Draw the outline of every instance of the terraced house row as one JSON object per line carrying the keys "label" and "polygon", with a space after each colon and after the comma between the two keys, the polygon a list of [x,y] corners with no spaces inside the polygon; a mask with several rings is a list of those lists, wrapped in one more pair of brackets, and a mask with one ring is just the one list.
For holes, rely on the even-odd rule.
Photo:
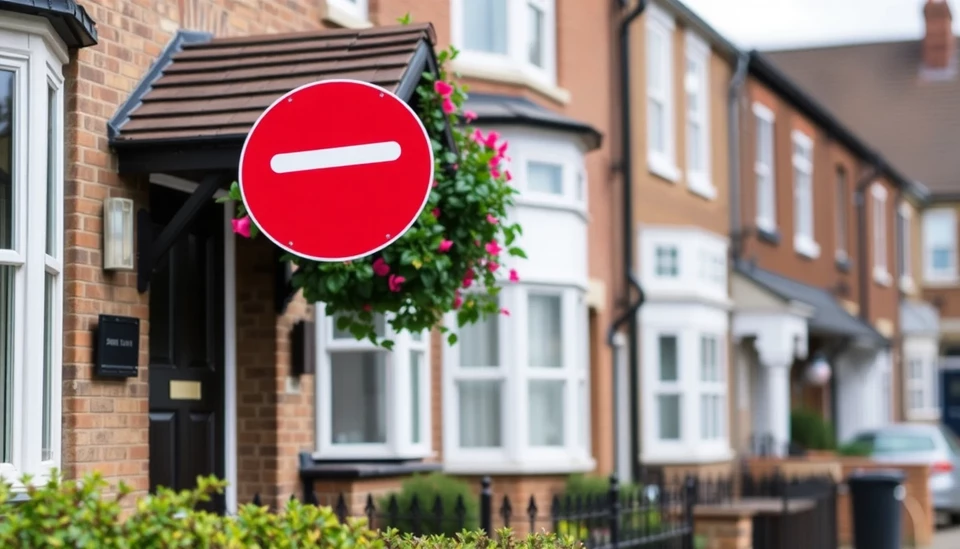
{"label": "terraced house row", "polygon": [[[957,193],[946,176],[930,194],[922,167],[898,157],[869,129],[845,122],[852,107],[819,100],[780,68],[778,56],[740,51],[676,0],[625,1],[531,0],[94,0],[70,1],[0,0],[0,475],[10,481],[27,472],[41,480],[57,467],[73,478],[95,470],[144,494],[158,486],[189,487],[197,474],[217,474],[231,483],[219,506],[227,511],[257,495],[276,505],[301,492],[305,475],[316,494],[384,492],[416,472],[439,470],[465,478],[491,474],[502,493],[549,493],[578,471],[634,478],[642,471],[728,469],[740,454],[787,451],[791,408],[805,407],[833,421],[841,437],[890,420],[938,421],[940,333],[960,310],[960,294],[955,295],[957,230],[952,207],[941,205],[937,193]],[[235,178],[242,142],[257,116],[280,95],[304,83],[333,78],[359,79],[385,87],[406,100],[448,43],[463,51],[451,66],[468,85],[477,125],[507,137],[518,196],[511,218],[523,224],[521,280],[500,294],[511,314],[460,330],[458,344],[448,346],[437,333],[398,334],[392,352],[357,341],[300,296],[289,297],[275,249],[267,239],[239,239],[230,228],[233,205],[215,202]],[[111,368],[106,333],[138,343],[137,368]],[[895,121],[887,98],[857,106],[868,121]],[[941,35],[901,47],[917,60]],[[956,85],[953,73],[928,86]],[[928,78],[918,63],[909,78]],[[394,23],[409,12],[414,24]]]}

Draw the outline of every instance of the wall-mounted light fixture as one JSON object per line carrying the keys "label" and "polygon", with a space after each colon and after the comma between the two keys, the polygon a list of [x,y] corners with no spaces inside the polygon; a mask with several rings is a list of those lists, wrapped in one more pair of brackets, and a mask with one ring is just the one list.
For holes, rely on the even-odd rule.
{"label": "wall-mounted light fixture", "polygon": [[815,386],[822,386],[826,384],[832,376],[832,369],[829,363],[823,355],[817,353],[806,367],[804,374],[805,379],[808,384]]}
{"label": "wall-mounted light fixture", "polygon": [[108,270],[133,270],[135,265],[134,248],[134,203],[132,199],[112,197],[104,200],[103,226],[104,230],[103,269]]}

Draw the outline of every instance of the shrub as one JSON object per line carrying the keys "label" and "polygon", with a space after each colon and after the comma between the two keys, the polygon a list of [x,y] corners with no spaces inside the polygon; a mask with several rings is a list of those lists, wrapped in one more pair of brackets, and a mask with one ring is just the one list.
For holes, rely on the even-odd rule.
{"label": "shrub", "polygon": [[842,456],[853,457],[869,457],[872,453],[872,447],[869,443],[862,441],[854,441],[841,445],[838,449],[838,454]]}
{"label": "shrub", "polygon": [[[572,539],[543,533],[518,539],[507,528],[489,537],[481,532],[464,532],[453,537],[433,536],[417,539],[396,531],[378,532],[368,528],[365,519],[354,519],[340,524],[331,508],[305,505],[293,500],[280,512],[272,513],[265,507],[248,504],[240,508],[236,516],[224,516],[195,509],[197,503],[209,501],[212,494],[222,492],[226,483],[212,478],[199,478],[197,489],[177,492],[165,489],[137,501],[133,509],[124,511],[121,502],[130,495],[130,488],[121,484],[112,496],[104,492],[108,485],[99,474],[92,474],[79,481],[60,481],[56,476],[45,484],[27,488],[26,501],[14,503],[10,485],[0,482],[0,547],[23,549],[69,548],[74,549],[349,549],[357,548],[380,549],[562,549],[578,547]],[[29,477],[23,482],[29,486]]]}
{"label": "shrub", "polygon": [[[620,483],[620,490],[622,511],[621,528],[642,530],[650,532],[658,532],[661,526],[661,515],[657,508],[658,502],[649,500],[648,495],[641,485],[630,483]],[[610,481],[608,477],[578,473],[568,476],[561,503],[565,512],[568,496],[574,507],[570,511],[576,514],[579,500],[586,509],[592,506],[604,506],[609,504]],[[589,530],[583,525],[577,525],[577,521],[560,521],[557,526],[558,533],[577,533],[577,539],[584,541],[588,540]],[[602,521],[596,524],[601,529],[606,529],[606,523]]]}
{"label": "shrub", "polygon": [[791,436],[792,442],[807,450],[834,450],[836,446],[836,441],[832,426],[818,414],[808,410],[798,409],[791,412]]}
{"label": "shrub", "polygon": [[[378,500],[378,527],[395,528],[401,532],[426,535],[439,534],[454,535],[463,529],[474,530],[479,528],[479,505],[478,496],[467,482],[441,473],[433,473],[426,475],[415,475],[404,481],[399,492],[388,494]],[[416,497],[420,519],[415,521],[410,510]],[[435,508],[438,497],[442,507],[442,519],[438,525]],[[390,509],[393,498],[396,498],[396,516],[391,517]],[[462,509],[458,509],[460,500],[463,504]],[[461,511],[463,516],[462,526],[460,521]]]}

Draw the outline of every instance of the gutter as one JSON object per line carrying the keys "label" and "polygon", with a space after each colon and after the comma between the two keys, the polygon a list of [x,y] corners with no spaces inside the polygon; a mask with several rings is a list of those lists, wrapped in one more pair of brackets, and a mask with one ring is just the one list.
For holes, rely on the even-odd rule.
{"label": "gutter", "polygon": [[740,259],[743,249],[743,244],[746,233],[741,217],[740,206],[741,158],[741,142],[740,127],[741,117],[739,100],[749,67],[750,55],[745,53],[739,53],[737,57],[736,69],[729,86],[728,95],[728,139],[730,203],[730,224],[732,231],[731,247],[730,254],[734,262]]}
{"label": "gutter", "polygon": [[[647,5],[647,0],[637,0],[637,4],[624,15],[619,22],[619,59],[621,114],[621,174],[624,187],[622,205],[624,277],[627,283],[625,294],[626,299],[629,303],[632,288],[636,289],[638,296],[628,307],[626,311],[611,325],[607,344],[614,348],[614,334],[625,322],[628,332],[628,343],[627,368],[629,373],[630,443],[631,468],[633,480],[640,480],[639,414],[638,369],[637,312],[644,302],[644,294],[632,271],[633,261],[633,226],[632,189],[633,185],[632,170],[632,142],[630,64],[630,24],[643,13]],[[621,11],[627,8],[629,0],[617,0]],[[614,389],[616,394],[617,387],[621,381],[614,375]],[[614,419],[618,412],[615,408]]]}
{"label": "gutter", "polygon": [[870,278],[869,273],[871,269],[868,265],[868,248],[871,244],[867,239],[866,199],[865,194],[866,189],[882,172],[878,162],[873,162],[867,171],[862,175],[855,188],[855,198],[857,221],[857,240],[859,244],[858,255],[859,295],[859,317],[869,324],[869,298],[868,294]]}

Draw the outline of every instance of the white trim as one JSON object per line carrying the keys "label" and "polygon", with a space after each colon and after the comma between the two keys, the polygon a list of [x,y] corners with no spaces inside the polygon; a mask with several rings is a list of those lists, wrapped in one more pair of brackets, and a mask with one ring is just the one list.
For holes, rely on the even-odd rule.
{"label": "white trim", "polygon": [[[727,260],[729,240],[725,237],[697,227],[671,226],[651,226],[643,225],[638,232],[638,269],[648,300],[652,302],[699,303],[722,309],[730,309]],[[672,276],[665,272],[658,272],[658,249],[676,249],[676,274]]]}
{"label": "white trim", "polygon": [[[959,282],[957,263],[957,218],[956,211],[953,207],[930,208],[923,212],[922,227],[923,277],[925,284],[932,284],[951,285]],[[933,266],[932,248],[936,245],[929,236],[934,232],[932,225],[939,222],[947,226],[936,231],[938,236],[949,235],[947,241],[943,244],[948,250],[948,265],[946,269],[935,270]]]}
{"label": "white trim", "polygon": [[225,491],[226,509],[227,513],[236,513],[238,508],[237,493],[237,423],[237,376],[236,285],[236,244],[231,222],[237,205],[233,201],[224,202],[224,277],[223,282],[224,302],[224,456],[225,479],[228,483]]}
{"label": "white trim", "polygon": [[[649,5],[646,11],[646,62],[647,80],[645,89],[647,161],[650,172],[673,183],[679,182],[682,173],[676,161],[676,131],[674,86],[675,74],[674,51],[674,37],[675,23],[672,17],[654,5]],[[662,109],[662,127],[656,128],[654,124],[655,118],[650,114],[654,102]],[[653,146],[653,133],[662,133],[663,147],[661,151]],[[654,39],[661,41],[660,60],[653,59],[656,49],[650,45]],[[656,63],[661,69],[659,76],[660,86],[654,86],[654,72],[653,68]]]}
{"label": "white trim", "polygon": [[[938,342],[936,338],[912,337],[908,336],[904,339],[903,348],[903,396],[904,408],[907,419],[913,421],[934,420],[940,418],[939,369],[939,356]],[[913,376],[913,363],[919,364],[919,378]],[[921,402],[919,406],[914,406],[913,396],[918,392]]]}
{"label": "white trim", "polygon": [[871,195],[873,199],[871,206],[872,221],[871,228],[871,245],[873,252],[872,272],[874,281],[883,286],[889,286],[893,282],[889,267],[888,248],[888,234],[886,202],[888,192],[880,182],[874,182],[871,186]]}
{"label": "white trim", "polygon": [[[814,143],[813,138],[796,129],[791,132],[792,147],[791,151],[793,184],[794,221],[794,247],[797,253],[812,259],[819,257],[820,253],[820,248],[815,239],[814,190]],[[801,152],[796,151],[801,148]]]}
{"label": "white trim", "polygon": [[848,214],[850,201],[849,176],[845,166],[837,165],[834,170],[835,179],[833,192],[834,196],[834,217],[835,229],[834,233],[835,247],[835,252],[834,256],[836,261],[845,262],[849,260],[848,248],[849,238],[849,223]]}
{"label": "white trim", "polygon": [[[451,42],[460,49],[460,54],[452,63],[453,70],[467,76],[523,85],[560,103],[569,103],[570,91],[557,87],[557,25],[555,0],[506,0],[507,20],[506,53],[502,54],[470,50],[465,47],[464,11],[463,0],[450,0],[451,24]],[[530,28],[528,20],[529,5],[543,12],[543,22],[542,67],[535,65],[528,58],[526,31]]]}
{"label": "white trim", "polygon": [[[717,190],[712,181],[711,112],[710,76],[711,68],[711,48],[705,40],[693,31],[687,30],[685,34],[685,57],[684,86],[687,95],[696,94],[696,113],[691,113],[689,101],[686,102],[685,115],[686,125],[685,138],[687,149],[687,184],[692,192],[709,200],[716,199]],[[698,126],[701,137],[698,144],[702,157],[702,164],[699,168],[691,166],[691,146],[690,128],[694,125]],[[696,67],[696,75],[692,77],[686,72],[691,64]],[[697,82],[692,82],[690,78],[695,78]]]}
{"label": "white trim", "polygon": [[358,29],[369,28],[373,25],[369,20],[368,9],[368,0],[324,0],[326,5],[326,13],[324,19],[337,25],[345,28]]}
{"label": "white trim", "polygon": [[897,249],[897,254],[899,278],[899,286],[901,290],[907,293],[912,293],[917,289],[913,277],[913,246],[912,229],[913,209],[907,202],[901,202],[898,208],[897,225],[903,224],[898,228],[899,238]]}
{"label": "white trim", "polygon": [[[777,225],[776,159],[776,127],[775,116],[772,110],[761,104],[755,102],[752,106],[752,111],[754,115],[755,135],[754,152],[755,161],[754,166],[754,177],[756,193],[756,223],[757,227],[770,232],[775,232]],[[760,123],[769,124],[770,128],[770,140],[769,144],[770,158],[766,160],[761,160],[759,133]],[[767,186],[765,190],[761,189],[761,185]]]}

